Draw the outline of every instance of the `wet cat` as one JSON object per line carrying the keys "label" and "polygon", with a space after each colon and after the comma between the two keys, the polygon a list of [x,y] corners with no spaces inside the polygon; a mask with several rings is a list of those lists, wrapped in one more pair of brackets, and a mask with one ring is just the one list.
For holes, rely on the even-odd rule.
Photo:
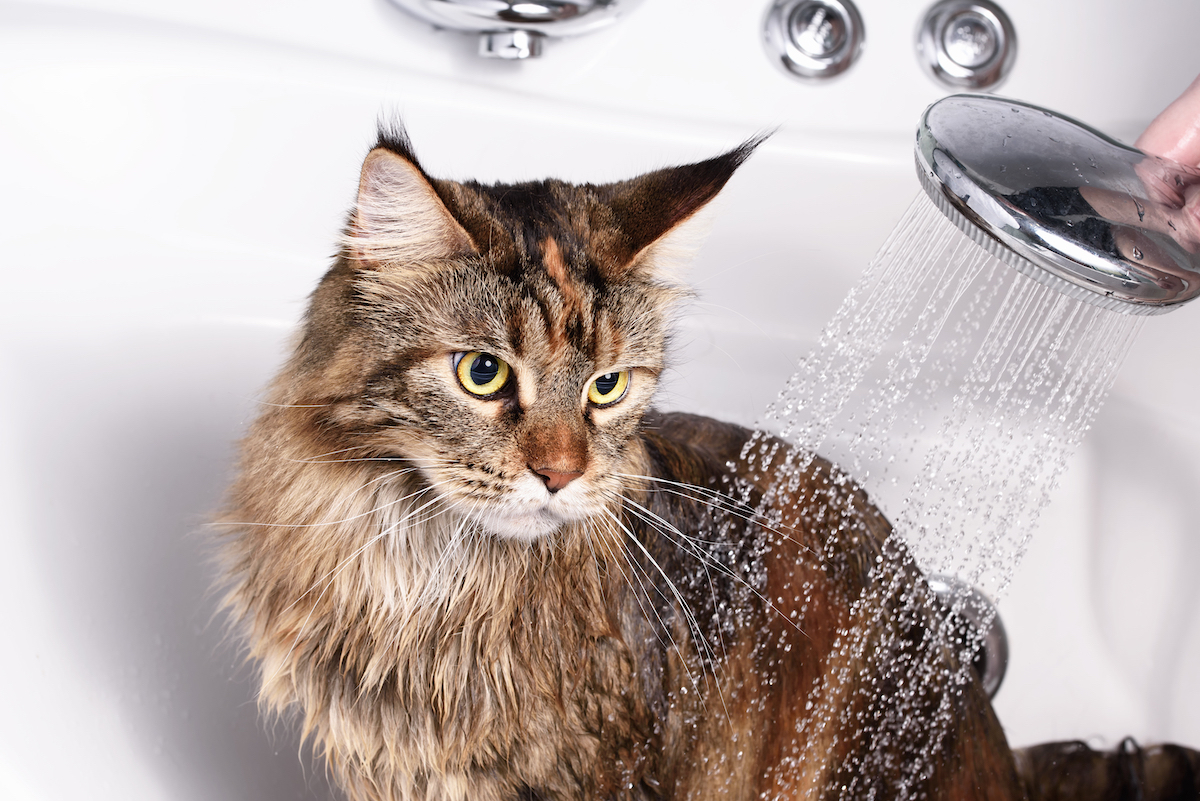
{"label": "wet cat", "polygon": [[[491,186],[432,179],[420,166],[402,129],[385,130],[366,159],[339,256],[314,293],[299,339],[246,440],[224,525],[230,605],[261,673],[261,700],[268,710],[297,712],[350,799],[511,801],[518,799],[897,798],[1018,799],[1027,792],[977,677],[936,634],[943,615],[884,519],[852,481],[830,464],[733,425],[650,409],[657,381],[667,362],[667,320],[687,291],[674,278],[675,247],[691,221],[758,145],[757,139],[712,159],[602,186],[550,181]],[[774,480],[784,460],[796,464],[787,483]]]}

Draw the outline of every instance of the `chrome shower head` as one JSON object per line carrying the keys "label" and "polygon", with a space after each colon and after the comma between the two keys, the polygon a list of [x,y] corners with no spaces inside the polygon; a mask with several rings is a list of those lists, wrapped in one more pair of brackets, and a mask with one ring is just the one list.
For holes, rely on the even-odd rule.
{"label": "chrome shower head", "polygon": [[1071,118],[1025,103],[985,95],[953,95],[934,103],[924,112],[917,132],[916,161],[923,187],[940,210],[979,245],[1015,269],[1070,296],[1129,314],[1148,315],[1166,312],[1200,294],[1200,221],[1183,210],[1185,190],[1200,184],[1200,171],[1130,148]]}

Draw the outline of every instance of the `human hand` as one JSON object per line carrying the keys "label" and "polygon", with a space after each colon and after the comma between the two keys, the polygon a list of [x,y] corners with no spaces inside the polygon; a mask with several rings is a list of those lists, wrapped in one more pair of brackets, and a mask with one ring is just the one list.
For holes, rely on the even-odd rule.
{"label": "human hand", "polygon": [[1151,122],[1134,144],[1143,152],[1179,163],[1195,170],[1193,175],[1166,174],[1156,160],[1148,159],[1138,167],[1152,199],[1177,212],[1178,225],[1186,229],[1185,237],[1193,242],[1200,240],[1200,75],[1184,92]]}
{"label": "human hand", "polygon": [[1157,116],[1139,137],[1135,144],[1140,150],[1190,166],[1200,167],[1200,76],[1198,76],[1182,95]]}

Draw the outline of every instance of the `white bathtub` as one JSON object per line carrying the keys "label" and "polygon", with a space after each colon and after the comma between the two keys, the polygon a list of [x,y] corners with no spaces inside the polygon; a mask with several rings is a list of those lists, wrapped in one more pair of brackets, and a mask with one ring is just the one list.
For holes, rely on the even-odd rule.
{"label": "white bathtub", "polygon": [[[255,708],[250,674],[213,620],[207,521],[229,476],[234,443],[330,255],[378,114],[401,111],[427,168],[437,176],[510,180],[548,175],[600,181],[709,155],[767,127],[780,129],[731,182],[692,276],[703,301],[682,324],[682,352],[660,404],[751,422],[770,399],[918,189],[910,156],[912,132],[921,108],[944,93],[918,70],[910,42],[923,2],[860,0],[868,41],[860,63],[830,85],[804,85],[771,67],[758,41],[765,0],[649,0],[610,31],[549,45],[541,62],[514,64],[479,61],[469,38],[434,32],[381,1],[178,4],[139,0],[0,4],[0,454],[4,700],[0,702],[0,799],[324,799],[331,792],[286,725],[265,730]],[[1102,416],[1069,471],[1001,610],[1011,636],[1012,662],[996,706],[1014,744],[1075,736],[1110,744],[1127,734],[1200,746],[1200,517],[1194,513],[1200,493],[1200,308],[1149,321]],[[1186,0],[1140,4],[1134,19],[1114,0],[1053,4],[1005,0],[1020,37],[1020,56],[1005,93],[1062,110],[1129,140],[1199,71],[1200,5]]]}

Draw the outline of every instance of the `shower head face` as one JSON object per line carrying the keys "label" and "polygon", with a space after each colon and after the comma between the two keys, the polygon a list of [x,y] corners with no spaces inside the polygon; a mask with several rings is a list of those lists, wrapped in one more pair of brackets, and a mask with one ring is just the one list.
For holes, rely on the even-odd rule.
{"label": "shower head face", "polygon": [[954,95],[932,104],[924,113],[917,132],[916,163],[925,190],[943,212],[979,244],[1016,269],[1071,296],[1130,314],[1155,314],[1167,311],[1200,295],[1200,222],[1184,209],[1185,196],[1200,186],[1200,171],[1149,155],[1120,143],[1075,120],[1029,104],[990,96]]}

